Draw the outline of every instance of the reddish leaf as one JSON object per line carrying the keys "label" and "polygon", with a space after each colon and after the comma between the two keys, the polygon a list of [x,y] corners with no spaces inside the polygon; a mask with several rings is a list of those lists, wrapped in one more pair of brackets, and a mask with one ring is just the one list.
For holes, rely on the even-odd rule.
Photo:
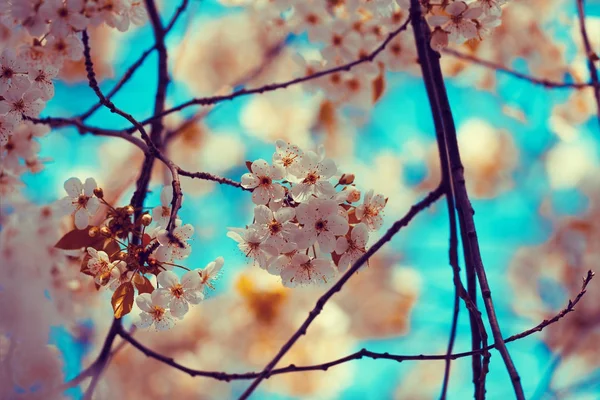
{"label": "reddish leaf", "polygon": [[251,171],[252,173],[251,165],[252,167],[252,162],[250,161],[246,161],[245,166],[246,164],[246,166],[250,173]]}
{"label": "reddish leaf", "polygon": [[111,302],[114,312],[115,318],[119,319],[130,312],[131,312],[133,306],[134,296],[134,288],[132,282],[125,282],[118,287],[115,291],[112,297]]}
{"label": "reddish leaf", "polygon": [[144,248],[149,245],[152,239],[149,234],[145,233],[142,238],[142,245]]}
{"label": "reddish leaf", "polygon": [[155,289],[149,279],[144,276],[139,274],[135,274],[133,278],[133,281],[137,289],[139,294],[146,293],[152,293]]}
{"label": "reddish leaf", "polygon": [[91,227],[81,230],[76,229],[71,231],[66,234],[56,243],[55,247],[60,249],[69,250],[76,250],[87,247],[92,247],[97,248],[101,246],[104,242],[105,238],[99,235],[94,237],[90,237],[88,232]]}
{"label": "reddish leaf", "polygon": [[103,251],[107,253],[111,260],[112,262],[120,252],[121,250],[119,243],[112,239],[108,239],[104,242]]}
{"label": "reddish leaf", "polygon": [[350,224],[356,224],[360,223],[360,220],[356,217],[355,212],[355,208],[348,211],[348,220]]}
{"label": "reddish leaf", "polygon": [[385,90],[385,80],[384,73],[380,71],[380,74],[373,80],[372,85],[372,99],[373,103],[375,103],[380,99],[383,94]]}

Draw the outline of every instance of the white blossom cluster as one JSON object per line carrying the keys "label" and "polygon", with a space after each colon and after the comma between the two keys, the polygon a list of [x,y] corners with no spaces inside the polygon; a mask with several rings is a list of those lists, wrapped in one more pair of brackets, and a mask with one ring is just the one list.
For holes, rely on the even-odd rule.
{"label": "white blossom cluster", "polygon": [[[296,60],[307,75],[353,62],[369,56],[386,40],[389,35],[409,19],[410,0],[339,0],[333,1],[311,0],[266,0],[249,2],[264,20],[269,21],[274,32],[306,33],[310,41],[319,47],[319,57],[310,59],[299,56]],[[329,100],[339,104],[347,104],[362,109],[369,109],[378,97],[373,88],[374,81],[385,71],[407,71],[416,65],[417,55],[412,34],[400,34],[388,43],[384,51],[372,62],[365,62],[348,71],[341,71],[320,79],[310,81],[304,85],[309,90],[320,89]],[[438,51],[452,43],[460,44],[468,40],[482,40],[492,29],[500,24],[501,8],[508,0],[420,0],[423,13],[433,30],[431,46]]]}
{"label": "white blossom cluster", "polygon": [[242,187],[252,190],[252,200],[254,204],[254,222],[245,228],[230,228],[228,236],[237,242],[240,249],[260,267],[275,275],[280,275],[285,286],[292,287],[299,285],[327,283],[333,279],[339,272],[343,272],[366,251],[370,231],[378,230],[383,224],[382,212],[387,200],[381,195],[368,191],[359,205],[361,194],[352,184],[354,176],[343,174],[334,187],[331,181],[339,173],[335,163],[326,157],[322,146],[318,152],[305,151],[294,145],[278,139],[271,163],[261,159],[254,161],[249,168],[250,172],[242,175]]}
{"label": "white blossom cluster", "polygon": [[145,7],[142,1],[134,0],[1,0],[0,5],[0,29],[5,36],[0,44],[0,195],[11,193],[20,183],[20,176],[26,171],[38,172],[43,168],[42,161],[37,156],[39,145],[32,139],[48,133],[48,128],[34,126],[26,117],[38,117],[45,105],[54,95],[54,82],[66,59],[76,61],[84,57],[81,30],[104,23],[121,31],[126,31],[132,23],[139,25],[144,23],[147,18]]}

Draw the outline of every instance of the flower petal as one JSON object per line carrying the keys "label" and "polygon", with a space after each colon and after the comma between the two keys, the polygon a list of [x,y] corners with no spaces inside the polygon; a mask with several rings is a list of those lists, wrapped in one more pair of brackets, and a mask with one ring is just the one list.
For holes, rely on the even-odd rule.
{"label": "flower petal", "polygon": [[73,197],[77,197],[82,193],[83,189],[83,185],[80,179],[76,178],[77,177],[72,177],[65,181],[64,186],[65,191],[67,192],[69,196]]}

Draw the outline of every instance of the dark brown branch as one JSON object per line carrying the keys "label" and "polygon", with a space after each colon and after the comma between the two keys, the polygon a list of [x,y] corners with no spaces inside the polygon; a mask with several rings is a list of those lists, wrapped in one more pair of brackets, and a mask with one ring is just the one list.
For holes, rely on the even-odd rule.
{"label": "dark brown branch", "polygon": [[[109,100],[120,91],[123,86],[132,78],[135,72],[139,69],[146,59],[157,47],[156,42],[153,46],[144,51],[140,57],[128,68],[119,81],[109,92],[105,97]],[[172,29],[189,4],[189,0],[182,0],[181,4],[176,11],[164,31],[165,35],[169,33]],[[103,104],[99,101],[87,111],[79,116],[80,121],[84,121],[96,112]]]}
{"label": "dark brown branch", "polygon": [[501,72],[522,80],[527,81],[533,84],[555,89],[584,89],[595,86],[598,87],[596,83],[576,83],[556,82],[543,78],[539,78],[522,73],[519,72],[488,60],[483,60],[476,57],[475,56],[460,52],[454,49],[446,48],[442,52],[453,57],[468,61],[481,66]]}
{"label": "dark brown branch", "polygon": [[481,257],[473,215],[473,210],[466,189],[463,166],[460,157],[453,117],[446,91],[439,60],[439,54],[433,51],[430,46],[430,29],[421,14],[421,9],[418,0],[411,0],[411,15],[417,48],[419,52],[420,62],[424,80],[428,88],[428,96],[436,128],[442,130],[444,137],[444,143],[450,163],[452,178],[461,234],[465,259],[468,267],[475,270],[482,290],[482,294],[494,340],[502,357],[518,400],[524,400],[524,394],[519,375],[504,342],[491,296],[491,292]]}
{"label": "dark brown branch", "polygon": [[595,99],[597,106],[597,117],[600,125],[600,82],[597,69],[594,63],[599,61],[598,54],[593,51],[588,35],[585,22],[584,0],[577,0],[577,6],[580,31],[584,47],[586,54],[588,67],[591,79],[594,85],[593,90]]}
{"label": "dark brown branch", "polygon": [[[293,364],[280,368],[271,370],[266,376],[266,378],[279,374],[321,370],[325,371],[334,366],[365,357],[375,359],[386,359],[400,362],[414,360],[445,360],[449,358],[454,360],[482,353],[496,348],[496,343],[479,350],[452,354],[428,355],[398,355],[374,352],[364,349],[338,359],[321,364],[305,366],[297,366]],[[243,380],[256,379],[263,372],[232,373],[213,371],[203,371],[186,367],[178,363],[171,358],[156,352],[138,341],[130,334],[120,328],[119,334],[127,342],[147,356],[194,377],[205,377],[227,382],[235,380]],[[504,342],[509,343],[526,337],[542,330],[548,326],[557,322],[572,311],[586,293],[586,288],[594,275],[592,271],[588,271],[587,275],[584,279],[581,290],[574,299],[568,301],[567,306],[552,318],[543,321],[534,327],[518,334],[506,338]]]}
{"label": "dark brown branch", "polygon": [[247,399],[281,359],[291,348],[300,337],[306,334],[307,329],[320,313],[327,302],[335,293],[341,290],[343,286],[361,266],[387,242],[391,240],[396,233],[402,228],[408,225],[413,218],[421,211],[427,208],[443,195],[444,191],[442,185],[427,195],[424,199],[412,206],[406,215],[401,219],[395,222],[389,230],[364,254],[350,267],[330,289],[318,299],[315,306],[306,319],[298,329],[282,347],[272,360],[268,363],[260,374],[244,392],[240,397],[240,400]]}
{"label": "dark brown branch", "polygon": [[227,178],[222,177],[208,173],[204,172],[191,172],[184,170],[179,167],[176,168],[181,176],[185,176],[194,179],[199,179],[217,182],[218,183],[227,185],[249,191],[249,189],[242,187],[240,183]]}
{"label": "dark brown branch", "polygon": [[93,369],[91,373],[91,381],[84,395],[83,400],[91,400],[95,389],[102,373],[110,358],[112,345],[117,335],[121,330],[122,326],[121,320],[115,318],[110,328],[98,357],[93,364]]}
{"label": "dark brown branch", "polygon": [[[290,86],[320,78],[338,72],[349,71],[358,65],[368,62],[372,62],[386,47],[394,38],[408,28],[409,19],[398,28],[390,33],[386,39],[369,55],[357,60],[340,66],[324,70],[313,74],[279,83],[274,83],[252,89],[242,89],[235,91],[228,95],[223,95],[192,99],[177,106],[167,110],[160,114],[151,117],[141,122],[143,125],[150,123],[156,119],[181,110],[194,105],[201,106],[213,105],[224,101],[228,101],[240,97],[255,94],[261,94],[286,88]],[[135,131],[135,129],[131,128],[127,131]]]}

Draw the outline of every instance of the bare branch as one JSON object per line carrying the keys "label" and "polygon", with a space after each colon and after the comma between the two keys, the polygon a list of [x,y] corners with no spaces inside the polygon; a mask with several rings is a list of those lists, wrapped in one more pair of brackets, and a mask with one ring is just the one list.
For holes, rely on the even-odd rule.
{"label": "bare branch", "polygon": [[446,48],[442,52],[453,57],[469,61],[475,64],[507,74],[519,79],[524,80],[536,85],[540,85],[550,89],[585,89],[591,87],[598,87],[598,84],[593,82],[589,83],[578,83],[556,82],[543,78],[539,78],[522,73],[493,62],[487,60],[483,60],[471,55],[450,48]]}
{"label": "bare branch", "polygon": [[597,115],[598,121],[600,124],[600,82],[597,69],[594,63],[599,61],[598,55],[592,49],[586,28],[585,19],[584,0],[577,0],[578,20],[579,18],[580,31],[586,54],[588,67],[591,79],[594,85],[593,89],[597,107]]}
{"label": "bare branch", "polygon": [[[449,358],[454,360],[479,354],[496,348],[496,343],[479,350],[452,354],[428,355],[397,355],[370,351],[364,348],[356,352],[332,361],[314,365],[304,366],[298,366],[291,364],[285,367],[274,369],[266,374],[266,378],[279,374],[321,370],[326,371],[330,368],[354,360],[361,359],[365,357],[375,359],[385,359],[400,362],[404,361],[435,360],[445,360]],[[246,380],[258,378],[262,372],[232,373],[213,371],[203,371],[186,367],[176,362],[171,358],[154,351],[141,343],[121,328],[118,335],[147,356],[194,377],[205,377],[227,382],[235,380]],[[540,331],[546,327],[557,322],[573,310],[577,304],[585,294],[587,286],[595,274],[589,270],[587,275],[584,279],[581,290],[574,299],[568,301],[567,306],[552,318],[544,321],[532,328],[503,340],[506,343],[518,340]]]}

